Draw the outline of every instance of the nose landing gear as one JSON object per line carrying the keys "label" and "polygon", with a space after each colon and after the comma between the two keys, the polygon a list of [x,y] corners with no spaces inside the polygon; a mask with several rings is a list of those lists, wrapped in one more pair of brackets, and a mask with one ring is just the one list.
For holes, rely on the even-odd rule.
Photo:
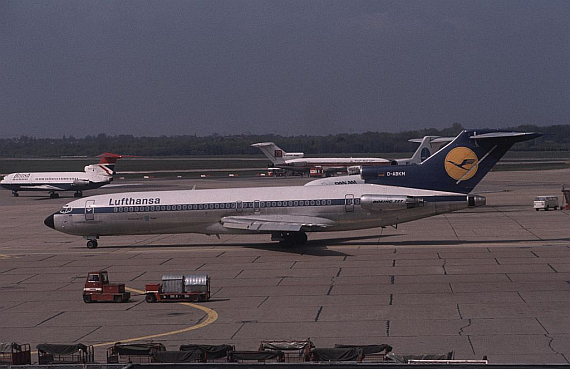
{"label": "nose landing gear", "polygon": [[92,249],[93,249],[97,248],[98,244],[97,239],[89,239],[87,243],[87,248]]}

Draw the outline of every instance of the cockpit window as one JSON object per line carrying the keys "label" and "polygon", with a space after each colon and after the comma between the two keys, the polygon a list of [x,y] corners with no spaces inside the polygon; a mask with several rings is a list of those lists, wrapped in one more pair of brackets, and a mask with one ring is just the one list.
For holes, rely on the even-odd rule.
{"label": "cockpit window", "polygon": [[72,211],[72,207],[68,205],[65,205],[61,208],[60,213],[65,214],[70,213]]}

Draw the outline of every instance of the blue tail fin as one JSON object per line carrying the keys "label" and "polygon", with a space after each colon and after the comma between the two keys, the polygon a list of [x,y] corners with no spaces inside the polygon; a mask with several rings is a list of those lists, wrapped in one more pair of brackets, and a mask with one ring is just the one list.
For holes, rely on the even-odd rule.
{"label": "blue tail fin", "polygon": [[420,164],[416,165],[406,165],[363,167],[361,173],[362,178],[368,183],[463,193],[470,193],[474,188],[512,146],[516,142],[528,141],[542,135],[537,133],[510,132],[487,129],[483,130],[464,130],[451,142],[439,151]]}

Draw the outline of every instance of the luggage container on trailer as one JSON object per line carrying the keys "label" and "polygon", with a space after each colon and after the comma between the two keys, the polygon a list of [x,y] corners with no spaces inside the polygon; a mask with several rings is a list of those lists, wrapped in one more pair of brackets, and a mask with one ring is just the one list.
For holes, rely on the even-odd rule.
{"label": "luggage container on trailer", "polygon": [[159,301],[171,301],[175,302],[186,301],[196,302],[201,301],[206,301],[210,299],[210,279],[208,275],[204,274],[196,275],[162,275],[162,283],[158,284],[145,284],[145,301],[151,303]]}

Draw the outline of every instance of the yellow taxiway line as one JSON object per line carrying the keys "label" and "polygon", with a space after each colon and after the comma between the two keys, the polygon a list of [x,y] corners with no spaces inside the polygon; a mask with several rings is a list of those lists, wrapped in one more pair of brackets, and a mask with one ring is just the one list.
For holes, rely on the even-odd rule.
{"label": "yellow taxiway line", "polygon": [[[201,323],[196,325],[173,331],[167,332],[151,335],[128,339],[123,339],[110,342],[100,343],[92,346],[97,347],[113,345],[117,342],[126,343],[157,338],[167,336],[183,333],[202,328],[212,323],[218,319],[218,313],[212,309],[201,306],[196,304],[184,302],[179,302],[179,304],[187,306],[201,310],[208,314],[208,318]],[[129,291],[144,295],[144,291],[138,290],[132,288],[126,287],[125,289]]]}
{"label": "yellow taxiway line", "polygon": [[[123,339],[107,342],[92,345],[94,347],[98,347],[114,345],[116,342],[127,343],[151,339],[178,334],[202,328],[212,323],[218,319],[218,313],[212,309],[195,304],[191,303],[183,302],[179,302],[179,304],[187,306],[198,309],[204,311],[208,315],[206,320],[201,323],[188,327],[181,329],[157,334],[127,339]],[[129,291],[144,295],[144,291],[138,290],[132,288],[126,287],[125,289]],[[37,350],[31,353],[33,354],[37,354]]]}

